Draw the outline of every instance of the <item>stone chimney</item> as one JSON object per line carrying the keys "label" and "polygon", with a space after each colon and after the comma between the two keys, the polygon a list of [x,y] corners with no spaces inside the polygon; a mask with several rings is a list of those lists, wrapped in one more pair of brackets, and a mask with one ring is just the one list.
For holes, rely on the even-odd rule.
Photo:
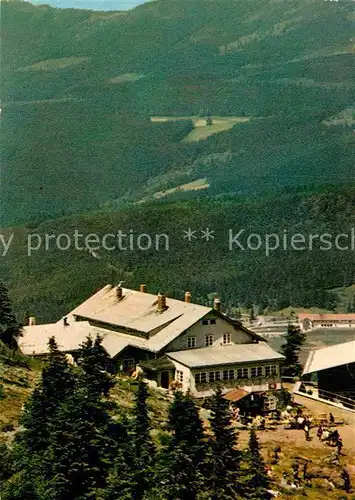
{"label": "stone chimney", "polygon": [[213,307],[215,311],[220,312],[221,312],[221,303],[219,298],[215,296],[214,301]]}
{"label": "stone chimney", "polygon": [[164,294],[158,293],[157,300],[157,309],[159,313],[163,312],[166,308],[166,297]]}
{"label": "stone chimney", "polygon": [[147,292],[147,288],[145,284],[141,284],[139,288],[139,291],[143,293],[146,293]]}
{"label": "stone chimney", "polygon": [[116,298],[119,300],[121,300],[123,296],[123,291],[121,286],[117,286],[116,289]]}
{"label": "stone chimney", "polygon": [[31,326],[37,325],[36,324],[36,317],[34,316],[30,316],[32,317],[29,317],[28,325]]}
{"label": "stone chimney", "polygon": [[190,303],[191,301],[191,295],[190,291],[187,291],[185,292],[184,301]]}

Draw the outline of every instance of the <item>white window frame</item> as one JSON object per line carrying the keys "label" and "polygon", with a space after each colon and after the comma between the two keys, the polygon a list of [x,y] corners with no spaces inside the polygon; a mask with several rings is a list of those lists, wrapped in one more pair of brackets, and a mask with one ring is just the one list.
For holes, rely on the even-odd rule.
{"label": "white window frame", "polygon": [[222,371],[222,377],[223,381],[234,380],[235,380],[235,373],[234,369],[226,369]]}
{"label": "white window frame", "polygon": [[232,343],[231,340],[231,333],[224,333],[222,339],[223,339],[222,343],[224,344],[222,345],[230,345]]}
{"label": "white window frame", "polygon": [[206,347],[211,346],[213,345],[214,341],[214,335],[212,334],[206,334],[205,337],[205,345]]}
{"label": "white window frame", "polygon": [[207,383],[207,372],[198,372],[196,373],[195,374],[195,383],[198,384],[202,384]]}
{"label": "white window frame", "polygon": [[216,319],[214,318],[213,317],[210,321],[210,323],[211,325],[216,324]]}
{"label": "white window frame", "polygon": [[277,370],[277,365],[271,365],[271,375],[277,375],[278,371]]}
{"label": "white window frame", "polygon": [[271,366],[269,365],[267,366],[265,366],[265,376],[267,377],[271,376]]}
{"label": "white window frame", "polygon": [[191,349],[192,348],[196,348],[196,336],[188,336],[187,339],[187,347]]}
{"label": "white window frame", "polygon": [[209,373],[209,382],[217,382],[221,380],[221,372],[219,371],[212,371],[210,372]]}
{"label": "white window frame", "polygon": [[251,367],[250,375],[252,379],[257,377],[257,367]]}
{"label": "white window frame", "polygon": [[259,366],[258,368],[257,366],[257,377],[262,377],[263,375],[263,367]]}
{"label": "white window frame", "polygon": [[[237,379],[249,379],[249,369],[248,367],[244,367],[242,368],[238,368],[237,371]],[[240,376],[239,377],[239,372],[242,375]]]}

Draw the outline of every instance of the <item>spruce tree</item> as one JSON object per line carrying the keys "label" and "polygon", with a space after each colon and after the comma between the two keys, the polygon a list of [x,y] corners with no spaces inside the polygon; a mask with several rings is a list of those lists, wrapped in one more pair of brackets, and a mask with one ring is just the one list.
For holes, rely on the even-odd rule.
{"label": "spruce tree", "polygon": [[282,365],[282,371],[283,375],[292,376],[297,376],[301,374],[302,368],[299,362],[299,353],[302,346],[305,341],[306,336],[299,327],[290,324],[285,337],[286,343],[281,347],[281,351],[285,358]]}
{"label": "spruce tree", "polygon": [[184,394],[180,391],[175,391],[174,399],[169,409],[168,429],[172,432],[173,438],[172,442],[173,446],[178,445],[185,445],[193,454],[194,452],[196,458],[199,458],[199,454],[203,456],[205,449],[204,433],[202,421],[201,421],[197,407],[190,393]]}
{"label": "spruce tree", "polygon": [[93,342],[90,337],[81,347],[81,364],[76,373],[75,386],[73,392],[63,401],[51,422],[49,430],[51,442],[45,457],[46,470],[51,498],[58,500],[76,498],[94,499],[101,498],[108,484],[110,472],[115,459],[120,452],[119,443],[122,438],[123,431],[121,425],[112,419],[108,411],[113,405],[106,400],[110,390],[114,385],[113,377],[106,371],[111,363],[109,356],[102,345],[102,338],[98,336]]}
{"label": "spruce tree", "polygon": [[213,396],[210,408],[211,410],[210,424],[212,432],[211,447],[211,452],[209,458],[209,488],[212,500],[221,500],[238,499],[243,497],[243,483],[241,479],[240,465],[241,455],[240,451],[236,449],[237,443],[237,435],[232,426],[231,414],[228,401],[224,399],[220,388],[217,388]]}
{"label": "spruce tree", "polygon": [[272,497],[268,491],[270,488],[270,482],[266,472],[264,461],[260,451],[260,445],[255,431],[253,428],[250,430],[248,450],[244,454],[244,458],[242,466],[245,471],[245,477],[248,479],[245,485],[244,498],[252,500],[268,500]]}
{"label": "spruce tree", "polygon": [[254,305],[252,305],[252,307],[250,311],[249,320],[249,322],[251,322],[255,321],[256,317],[255,318]]}
{"label": "spruce tree", "polygon": [[[36,500],[69,500],[73,499],[97,500],[99,492],[105,490],[109,472],[115,457],[118,445],[119,425],[113,421],[108,412],[106,402],[102,394],[107,388],[107,380],[103,381],[100,371],[92,371],[89,375],[80,368],[74,368],[68,364],[65,355],[59,351],[54,339],[49,340],[49,361],[42,373],[42,378],[25,407],[21,421],[25,428],[17,441],[14,452],[16,473],[8,482],[6,489],[10,492],[8,498],[21,498],[24,490],[20,483],[26,484]],[[88,356],[92,362],[91,352]]]}
{"label": "spruce tree", "polygon": [[133,417],[129,423],[126,421],[124,425],[127,430],[126,437],[119,442],[114,467],[109,476],[107,489],[104,495],[104,500],[127,499],[141,500],[146,498],[152,488],[155,475],[155,461],[156,449],[150,434],[151,430],[151,425],[147,402],[149,395],[147,385],[142,379],[138,384],[134,402]]}
{"label": "spruce tree", "polygon": [[114,459],[112,463],[107,480],[107,485],[103,491],[98,496],[98,500],[114,500],[118,499],[123,500],[132,500],[134,488],[134,449],[131,431],[131,426],[126,417],[124,417],[120,423],[120,433],[117,437],[117,445]]}
{"label": "spruce tree", "polygon": [[61,403],[73,392],[75,385],[75,379],[72,367],[68,364],[64,353],[59,350],[54,337],[49,339],[49,357],[47,366],[43,368],[41,380],[34,390],[31,396],[24,407],[24,411],[21,418],[21,424],[25,427],[24,431],[20,437],[21,441],[30,455],[37,453],[46,449],[49,443],[49,431],[48,426],[51,420],[57,411]]}
{"label": "spruce tree", "polygon": [[90,390],[108,396],[110,390],[114,385],[114,381],[108,370],[113,365],[110,357],[105,349],[102,345],[102,336],[97,336],[94,341],[89,336],[87,339],[81,346],[80,351],[80,357],[81,361],[80,366],[84,373],[86,381],[85,382]]}
{"label": "spruce tree", "polygon": [[12,457],[11,456],[10,450],[4,443],[0,443],[0,493],[2,490],[6,480],[10,478],[13,473]]}
{"label": "spruce tree", "polygon": [[202,421],[199,416],[198,410],[190,394],[185,395],[178,391],[174,395],[174,400],[169,409],[169,416],[168,427],[172,433],[171,441],[167,447],[160,463],[161,469],[160,480],[163,485],[162,490],[168,500],[179,499],[195,500],[203,497],[206,485],[205,476],[205,461],[207,453],[207,444],[205,438]]}
{"label": "spruce tree", "polygon": [[18,339],[22,334],[21,328],[16,319],[12,311],[11,303],[8,295],[8,291],[6,287],[0,282],[0,340],[10,348],[13,349],[17,349],[18,345],[17,344]]}
{"label": "spruce tree", "polygon": [[144,497],[145,492],[149,490],[152,484],[154,463],[155,459],[155,448],[150,434],[151,428],[151,424],[149,415],[147,402],[148,398],[148,392],[147,385],[143,380],[139,380],[138,386],[135,398],[133,429],[133,435],[134,475],[134,488],[133,499],[140,500]]}
{"label": "spruce tree", "polygon": [[49,425],[50,441],[44,457],[44,462],[46,482],[46,490],[49,500],[71,500],[81,498],[96,500],[98,492],[106,487],[107,478],[113,457],[113,452],[115,445],[107,434],[107,428],[110,418],[98,397],[95,402],[87,388],[79,385],[60,407]]}
{"label": "spruce tree", "polygon": [[74,391],[75,379],[72,368],[68,364],[64,354],[59,351],[54,338],[50,338],[49,343],[49,357],[47,365],[43,369],[41,378],[24,407],[20,422],[24,428],[16,438],[12,455],[13,461],[14,474],[6,484],[4,498],[26,498],[27,493],[29,499],[35,498],[46,499],[40,492],[45,491],[46,478],[45,473],[45,455],[51,443],[51,432],[50,427],[55,415],[63,401]]}

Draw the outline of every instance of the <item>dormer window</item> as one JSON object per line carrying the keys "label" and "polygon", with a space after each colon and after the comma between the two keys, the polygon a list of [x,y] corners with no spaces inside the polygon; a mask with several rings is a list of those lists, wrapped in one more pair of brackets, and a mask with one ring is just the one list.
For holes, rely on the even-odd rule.
{"label": "dormer window", "polygon": [[214,318],[210,319],[203,319],[202,322],[203,325],[209,325],[209,324],[211,325],[216,324],[216,319]]}
{"label": "dormer window", "polygon": [[187,338],[187,347],[190,348],[195,348],[196,346],[196,338],[195,336],[191,336]]}

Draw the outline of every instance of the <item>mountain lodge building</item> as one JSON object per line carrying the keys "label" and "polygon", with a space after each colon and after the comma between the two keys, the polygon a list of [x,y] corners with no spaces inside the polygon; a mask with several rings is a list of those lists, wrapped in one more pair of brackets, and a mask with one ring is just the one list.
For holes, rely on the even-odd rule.
{"label": "mountain lodge building", "polygon": [[219,299],[215,299],[213,308],[192,303],[190,292],[186,292],[183,300],[168,298],[162,294],[154,295],[147,293],[145,285],[141,285],[139,290],[134,290],[108,284],[56,323],[39,325],[32,319],[30,325],[25,327],[23,337],[18,341],[21,349],[26,355],[42,356],[48,353],[48,338],[54,336],[60,349],[77,359],[80,344],[89,336],[94,337],[100,335],[103,339],[103,344],[118,371],[129,372],[138,365],[143,369],[145,377],[158,387],[169,388],[179,388],[184,391],[190,390],[195,397],[210,397],[217,385],[221,385],[224,393],[238,389],[246,393],[274,391],[281,388],[280,366],[283,356],[272,349],[264,339],[222,313]]}

